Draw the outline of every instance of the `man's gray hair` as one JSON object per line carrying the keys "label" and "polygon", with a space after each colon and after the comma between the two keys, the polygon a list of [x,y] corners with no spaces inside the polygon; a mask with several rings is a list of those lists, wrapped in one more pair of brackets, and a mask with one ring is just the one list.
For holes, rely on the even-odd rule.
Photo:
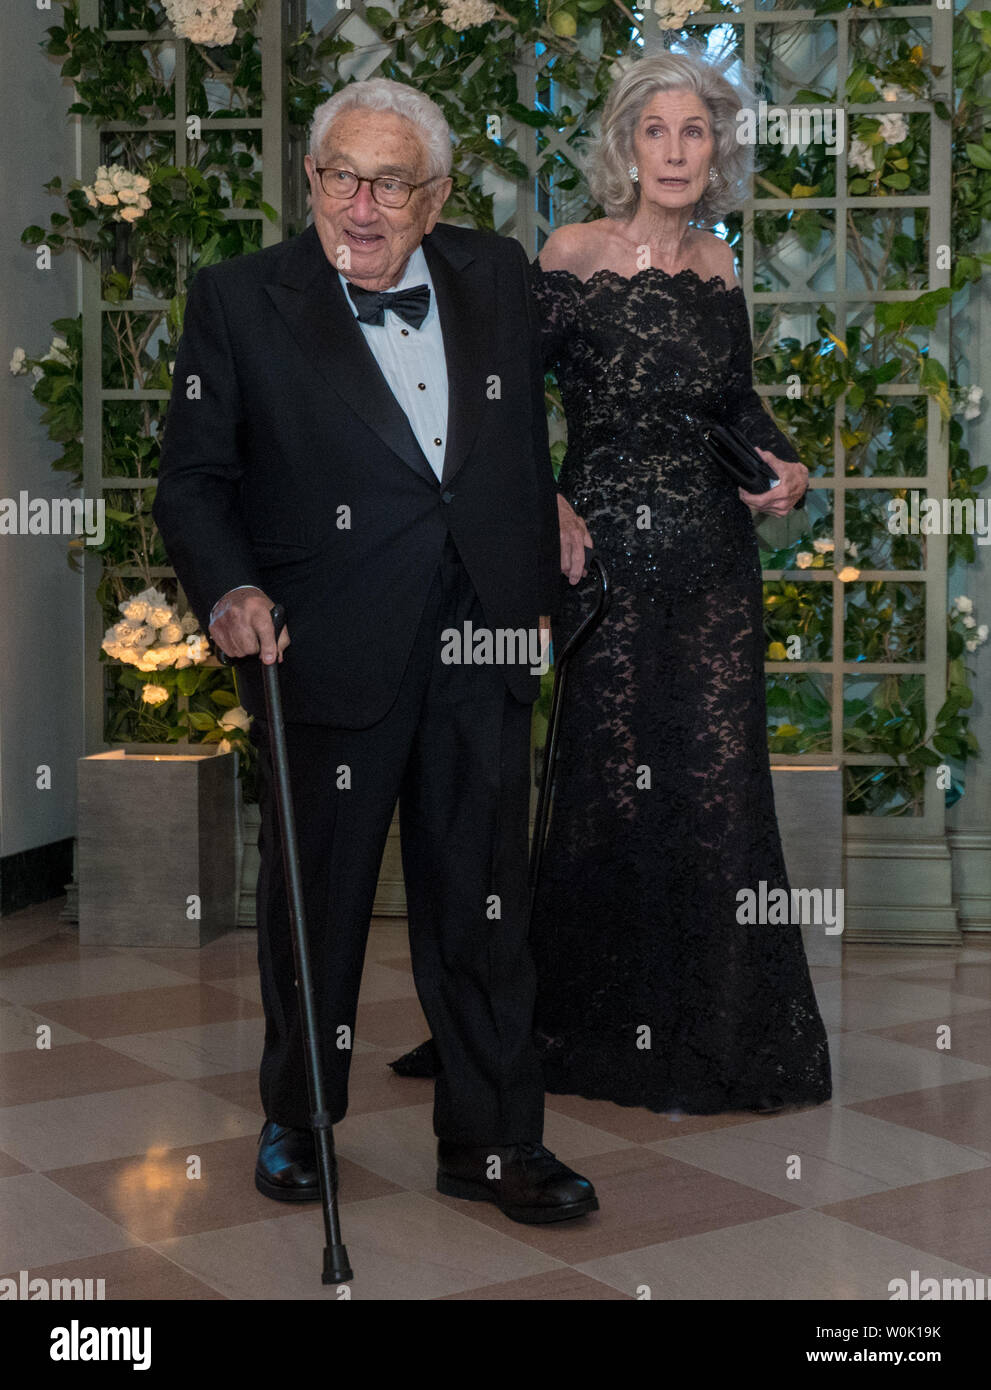
{"label": "man's gray hair", "polygon": [[744,205],[753,169],[753,147],[737,140],[737,112],[753,106],[754,99],[748,74],[742,73],[731,80],[727,72],[734,62],[733,54],[710,56],[700,44],[682,40],[687,52],[668,51],[653,57],[636,59],[611,88],[604,108],[600,138],[589,159],[588,176],[590,191],[607,216],[623,222],[632,219],[639,202],[640,186],[629,178],[628,167],[635,162],[633,139],[641,114],[652,97],[661,91],[688,90],[699,96],[710,114],[714,144],[711,163],[717,178],[705,186],[691,218],[699,226],[712,226],[727,213]]}
{"label": "man's gray hair", "polygon": [[314,160],[318,160],[325,139],[334,120],[347,111],[363,109],[391,112],[406,119],[416,127],[421,136],[427,159],[426,177],[448,176],[452,162],[451,132],[442,111],[430,97],[411,86],[383,78],[374,78],[345,86],[315,109],[310,130],[309,153]]}

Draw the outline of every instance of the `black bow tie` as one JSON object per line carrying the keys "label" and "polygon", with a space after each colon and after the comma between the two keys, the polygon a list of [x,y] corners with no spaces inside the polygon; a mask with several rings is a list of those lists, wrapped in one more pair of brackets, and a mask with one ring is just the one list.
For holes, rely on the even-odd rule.
{"label": "black bow tie", "polygon": [[358,320],[362,323],[384,325],[386,308],[392,310],[411,326],[418,329],[428,313],[430,301],[430,288],[425,284],[400,291],[384,292],[367,290],[349,282],[348,291],[357,309]]}

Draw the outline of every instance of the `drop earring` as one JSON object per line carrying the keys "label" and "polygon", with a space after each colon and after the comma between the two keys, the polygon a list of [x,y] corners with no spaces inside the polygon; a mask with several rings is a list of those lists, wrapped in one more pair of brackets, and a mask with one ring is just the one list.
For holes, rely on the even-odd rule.
{"label": "drop earring", "polygon": [[628,168],[628,175],[632,182],[638,182],[638,167],[635,163],[631,163]]}
{"label": "drop earring", "polygon": [[709,184],[715,184],[718,180],[719,176],[716,170],[710,167],[708,178]]}

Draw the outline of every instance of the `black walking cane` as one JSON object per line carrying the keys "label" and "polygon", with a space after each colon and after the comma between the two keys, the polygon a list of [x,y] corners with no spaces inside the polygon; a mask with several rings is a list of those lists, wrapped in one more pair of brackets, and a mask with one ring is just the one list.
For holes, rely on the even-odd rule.
{"label": "black walking cane", "polygon": [[[564,645],[554,662],[554,679],[543,765],[528,866],[528,923],[532,918],[543,858],[550,808],[554,765],[556,760],[563,696],[570,662],[603,620],[610,606],[612,594],[608,573],[600,560],[593,556],[586,565],[599,581],[599,592],[594,607]],[[433,1037],[389,1064],[397,1075],[411,1077],[435,1077],[440,1069],[440,1060]]]}
{"label": "black walking cane", "polygon": [[[315,1145],[326,1242],[323,1255],[322,1284],[336,1284],[353,1278],[346,1248],[341,1239],[337,1200],[336,1163],[331,1119],[326,1107],[323,1068],[318,1043],[318,1030],[309,957],[309,950],[293,803],[291,790],[278,667],[278,661],[262,664],[265,702],[284,867],[290,909],[292,941],[302,1028],[307,1085]],[[283,606],[277,603],[270,611],[277,643],[287,620]],[[220,651],[221,663],[232,665],[250,658],[232,658]]]}
{"label": "black walking cane", "polygon": [[554,765],[556,760],[563,697],[570,661],[593,633],[607,613],[611,600],[611,587],[607,572],[601,561],[593,556],[588,563],[588,569],[595,574],[599,582],[599,591],[595,606],[567,641],[553,664],[555,671],[544,756],[528,870],[529,898],[529,916],[532,917],[543,857],[550,807]]}

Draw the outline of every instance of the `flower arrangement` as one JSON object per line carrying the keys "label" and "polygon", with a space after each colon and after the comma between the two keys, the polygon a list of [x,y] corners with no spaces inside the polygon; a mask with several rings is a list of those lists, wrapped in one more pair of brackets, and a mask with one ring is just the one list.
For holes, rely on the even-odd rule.
{"label": "flower arrangement", "polygon": [[242,5],[242,0],[163,0],[166,16],[175,33],[193,43],[209,47],[226,46],[234,41],[238,29],[233,18]]}
{"label": "flower arrangement", "polygon": [[[108,656],[135,666],[141,672],[154,672],[170,666],[180,670],[206,661],[210,655],[209,641],[201,631],[196,616],[189,611],[181,615],[158,588],[147,588],[133,598],[126,598],[119,605],[122,618],[106,631],[101,647]],[[147,703],[161,703],[157,699],[152,701],[145,695]]]}
{"label": "flower arrangement", "polygon": [[93,185],[82,185],[82,192],[89,206],[94,209],[112,208],[112,221],[134,222],[152,207],[147,192],[151,185],[149,179],[143,175],[135,173],[118,164],[98,167]]}

